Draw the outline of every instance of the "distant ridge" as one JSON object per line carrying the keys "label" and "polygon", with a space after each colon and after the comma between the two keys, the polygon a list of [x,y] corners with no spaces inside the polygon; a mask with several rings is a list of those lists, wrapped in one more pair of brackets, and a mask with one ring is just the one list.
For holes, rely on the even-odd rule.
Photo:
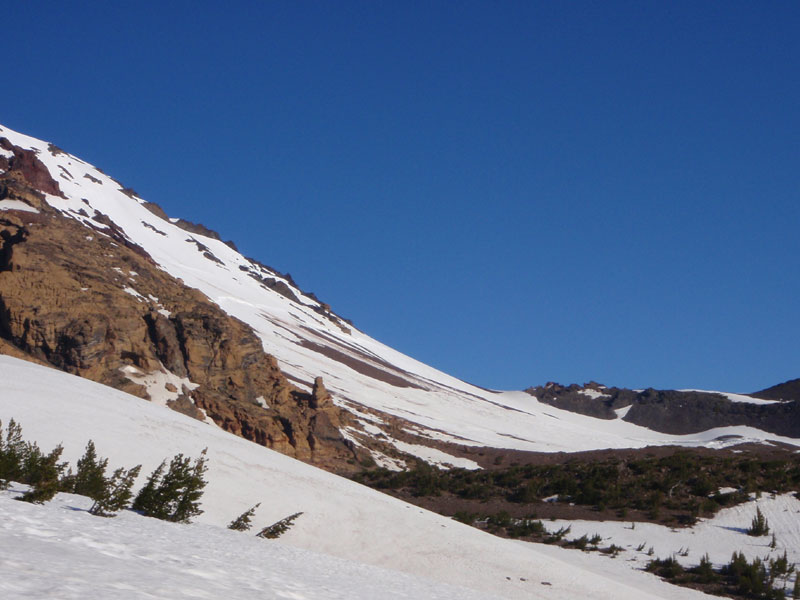
{"label": "distant ridge", "polygon": [[800,378],[793,379],[751,394],[750,396],[763,399],[788,401],[793,400],[800,400]]}

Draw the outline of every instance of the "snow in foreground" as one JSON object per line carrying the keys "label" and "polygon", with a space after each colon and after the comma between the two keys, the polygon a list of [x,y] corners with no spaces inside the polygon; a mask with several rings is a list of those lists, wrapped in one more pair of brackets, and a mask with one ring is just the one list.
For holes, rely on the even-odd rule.
{"label": "snow in foreground", "polygon": [[[194,456],[208,446],[209,482],[203,500],[204,513],[196,525],[179,526],[127,514],[109,521],[67,508],[76,502],[69,495],[41,508],[2,498],[0,517],[0,586],[0,597],[42,598],[97,597],[134,597],[140,588],[155,598],[181,597],[183,589],[207,593],[204,597],[258,597],[259,590],[273,598],[335,598],[346,589],[350,597],[390,597],[388,589],[415,598],[450,598],[451,590],[439,584],[463,587],[458,597],[600,599],[699,598],[702,594],[666,584],[649,574],[631,570],[609,558],[503,540],[335,476],[164,408],[90,381],[5,356],[0,356],[0,420],[18,419],[25,435],[46,450],[63,441],[65,459],[75,464],[90,437],[101,455],[110,457],[110,468],[140,464],[147,474],[164,458],[181,452]],[[304,512],[293,528],[274,545],[223,529],[230,520],[260,500],[262,504],[253,521],[258,528],[298,511]],[[102,583],[108,593],[86,594]],[[411,578],[372,569],[365,565],[402,573]],[[125,593],[132,580],[137,587]]]}
{"label": "snow in foreground", "polygon": [[12,501],[16,493],[2,492],[0,496],[0,597],[40,599],[132,598],[194,598],[225,599],[280,598],[318,600],[346,599],[351,600],[397,599],[476,600],[491,596],[391,571],[286,546],[271,540],[261,540],[251,535],[207,525],[180,525],[143,517],[128,511],[110,520],[87,514],[91,501],[80,496],[60,493],[53,502],[40,506]]}

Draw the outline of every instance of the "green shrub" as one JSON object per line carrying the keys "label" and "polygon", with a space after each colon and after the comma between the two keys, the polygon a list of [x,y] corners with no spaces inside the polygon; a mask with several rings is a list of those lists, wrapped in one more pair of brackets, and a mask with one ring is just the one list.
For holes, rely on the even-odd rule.
{"label": "green shrub", "polygon": [[719,579],[719,575],[714,570],[708,554],[706,554],[702,557],[698,566],[690,569],[691,573],[695,575],[700,583],[711,583],[716,581]]}
{"label": "green shrub", "polygon": [[656,559],[649,561],[646,567],[646,570],[666,579],[673,579],[683,574],[684,570],[680,563],[673,557],[666,559]]}

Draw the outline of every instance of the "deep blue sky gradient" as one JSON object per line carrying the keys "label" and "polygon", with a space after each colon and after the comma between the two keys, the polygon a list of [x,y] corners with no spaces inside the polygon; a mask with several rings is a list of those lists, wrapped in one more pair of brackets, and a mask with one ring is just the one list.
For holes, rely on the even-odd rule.
{"label": "deep blue sky gradient", "polygon": [[800,374],[800,2],[119,2],[18,2],[4,8],[2,124],[52,142],[98,166],[175,216],[202,222],[235,241],[244,253],[286,272],[372,336],[454,375],[487,387],[517,389],[551,380],[567,383],[594,379],[609,385],[700,388],[751,392]]}

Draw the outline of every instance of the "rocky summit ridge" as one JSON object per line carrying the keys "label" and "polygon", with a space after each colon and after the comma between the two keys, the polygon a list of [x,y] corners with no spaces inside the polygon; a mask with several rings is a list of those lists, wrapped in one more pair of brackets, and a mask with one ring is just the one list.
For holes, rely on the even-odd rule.
{"label": "rocky summit ridge", "polygon": [[606,420],[620,419],[652,430],[675,435],[692,434],[722,426],[749,426],[778,435],[794,438],[800,437],[800,393],[795,380],[766,390],[747,395],[697,390],[658,390],[651,388],[640,390],[604,386],[595,382],[586,383],[582,386],[575,384],[566,386],[551,382],[545,385],[528,388],[526,392],[537,398],[541,402],[566,410]]}

